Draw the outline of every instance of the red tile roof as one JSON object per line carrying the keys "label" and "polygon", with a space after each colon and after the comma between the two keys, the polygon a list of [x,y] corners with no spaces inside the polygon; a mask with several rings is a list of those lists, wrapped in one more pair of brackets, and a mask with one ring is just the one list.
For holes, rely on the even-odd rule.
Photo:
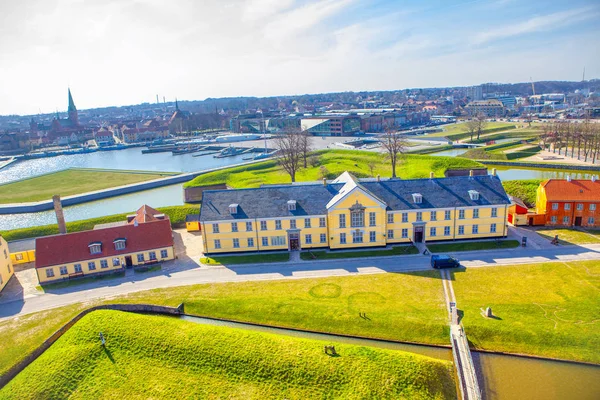
{"label": "red tile roof", "polygon": [[550,179],[540,183],[546,192],[547,201],[596,201],[600,203],[600,182],[598,179],[594,182],[590,180],[572,180],[570,181],[558,179]]}
{"label": "red tile roof", "polygon": [[[145,204],[137,210],[135,216],[129,223],[132,224],[137,220],[138,223],[142,223],[160,220],[165,219],[169,219],[168,216],[149,206]],[[156,218],[157,214],[163,216],[162,218]]]}
{"label": "red tile roof", "polygon": [[[92,230],[38,238],[36,240],[36,268],[58,265],[93,259],[114,257],[125,254],[173,246],[172,232],[169,219],[141,223],[137,226],[132,224],[96,230]],[[102,242],[102,253],[91,255],[88,245],[95,242]],[[117,251],[112,241],[119,238],[126,238],[126,249]]]}

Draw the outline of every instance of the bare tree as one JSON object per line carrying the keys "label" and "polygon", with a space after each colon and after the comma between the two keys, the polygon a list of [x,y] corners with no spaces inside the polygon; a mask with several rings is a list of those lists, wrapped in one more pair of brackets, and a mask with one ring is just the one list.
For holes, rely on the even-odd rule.
{"label": "bare tree", "polygon": [[470,134],[470,141],[473,142],[473,135],[477,132],[477,140],[479,140],[481,134],[487,125],[486,115],[480,113],[475,116],[469,121],[466,124],[467,130]]}
{"label": "bare tree", "polygon": [[295,132],[283,134],[275,138],[275,146],[278,151],[278,160],[283,169],[290,175],[292,182],[295,182],[296,176],[296,172],[299,170],[302,156],[302,134]]}
{"label": "bare tree", "polygon": [[312,149],[312,141],[313,137],[308,131],[304,131],[297,134],[301,137],[299,137],[299,141],[301,154],[303,159],[303,167],[307,169],[307,163],[308,155]]}
{"label": "bare tree", "polygon": [[396,167],[398,163],[399,157],[406,149],[406,142],[404,138],[396,131],[392,128],[386,125],[385,129],[385,133],[379,138],[381,145],[385,151],[387,157],[391,161],[392,167],[392,178],[396,178]]}

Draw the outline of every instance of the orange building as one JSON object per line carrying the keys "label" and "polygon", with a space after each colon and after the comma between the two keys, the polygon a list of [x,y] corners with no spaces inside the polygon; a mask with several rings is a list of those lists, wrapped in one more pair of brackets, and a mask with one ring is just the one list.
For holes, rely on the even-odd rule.
{"label": "orange building", "polygon": [[598,207],[600,204],[600,183],[595,176],[590,180],[576,180],[568,178],[566,180],[556,179],[550,179],[541,183],[537,190],[536,199],[536,214],[545,214],[545,226],[565,226],[569,227],[573,226],[582,227],[600,227],[600,217]]}

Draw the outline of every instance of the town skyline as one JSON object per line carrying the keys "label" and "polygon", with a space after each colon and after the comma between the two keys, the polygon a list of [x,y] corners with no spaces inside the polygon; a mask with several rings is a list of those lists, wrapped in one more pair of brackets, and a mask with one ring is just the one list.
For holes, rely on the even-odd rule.
{"label": "town skyline", "polygon": [[[595,40],[600,30],[593,22],[600,13],[600,6],[592,1],[576,0],[566,5],[559,2],[542,2],[488,1],[431,3],[376,1],[327,0],[314,2],[253,0],[249,1],[192,3],[180,2],[174,7],[163,7],[159,1],[135,2],[81,3],[62,0],[48,3],[31,0],[23,3],[2,5],[5,33],[0,41],[6,53],[1,89],[0,115],[25,115],[53,112],[64,104],[63,95],[65,87],[71,87],[81,109],[129,105],[155,101],[157,94],[170,100],[236,97],[261,97],[354,91],[370,91],[418,88],[469,86],[485,82],[516,82],[552,80],[580,80],[585,67],[587,79],[600,76],[600,54]],[[16,15],[29,15],[26,22],[17,24]]]}

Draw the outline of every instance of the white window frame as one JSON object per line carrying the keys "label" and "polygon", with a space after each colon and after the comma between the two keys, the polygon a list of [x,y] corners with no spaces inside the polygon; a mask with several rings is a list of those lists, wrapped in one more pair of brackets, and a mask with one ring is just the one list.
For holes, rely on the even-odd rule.
{"label": "white window frame", "polygon": [[576,210],[578,211],[582,211],[584,208],[584,204],[582,203],[577,203],[576,206]]}
{"label": "white window frame", "polygon": [[320,217],[319,220],[319,227],[323,228],[326,227],[326,218],[324,217]]}
{"label": "white window frame", "polygon": [[591,211],[595,211],[596,209],[596,205],[595,203],[591,203],[589,206],[589,210]]}
{"label": "white window frame", "polygon": [[451,227],[449,226],[445,226],[444,229],[444,236],[450,236],[451,232]]}
{"label": "white window frame", "polygon": [[236,222],[232,222],[231,225],[231,232],[238,232],[238,223]]}
{"label": "white window frame", "polygon": [[295,221],[295,219],[291,219],[289,220],[290,224],[290,229],[297,229],[296,219]]}
{"label": "white window frame", "polygon": [[356,244],[364,243],[364,235],[362,231],[360,230],[356,230],[358,231],[352,231],[352,243],[358,243]]}
{"label": "white window frame", "polygon": [[552,224],[556,224],[557,222],[557,216],[551,216],[551,222]]}
{"label": "white window frame", "polygon": [[445,210],[445,220],[451,220],[451,211],[449,210]]}
{"label": "white window frame", "polygon": [[570,217],[568,216],[563,216],[563,220],[562,223],[565,224],[565,225],[570,224]]}
{"label": "white window frame", "polygon": [[246,231],[248,232],[252,232],[253,230],[252,222],[248,221],[247,223],[246,221]]}
{"label": "white window frame", "polygon": [[588,225],[594,225],[595,221],[595,218],[593,217],[588,217]]}
{"label": "white window frame", "polygon": [[459,225],[458,228],[458,235],[464,235],[464,225]]}
{"label": "white window frame", "polygon": [[75,263],[77,264],[74,264],[74,269],[75,273],[81,273],[83,272],[82,267],[83,266],[79,263]]}
{"label": "white window frame", "polygon": [[430,214],[430,220],[433,221],[437,221],[437,211],[431,211]]}
{"label": "white window frame", "polygon": [[369,226],[372,227],[376,226],[376,213],[374,212],[369,212]]}
{"label": "white window frame", "polygon": [[496,233],[497,231],[497,225],[494,223],[493,222],[490,226],[490,232],[492,233]]}
{"label": "white window frame", "polygon": [[473,209],[472,212],[472,218],[474,219],[478,219],[479,217],[479,209]]}
{"label": "white window frame", "polygon": [[339,228],[346,228],[346,215],[344,214],[339,214]]}
{"label": "white window frame", "polygon": [[60,270],[60,275],[66,275],[68,274],[68,270],[67,266],[62,266],[58,269]]}
{"label": "white window frame", "polygon": [[422,217],[422,213],[423,212],[420,211],[416,212],[416,221],[419,222],[423,221]]}
{"label": "white window frame", "polygon": [[558,210],[559,206],[559,204],[557,203],[552,203],[552,207],[551,205],[552,210]]}
{"label": "white window frame", "polygon": [[220,239],[215,239],[214,242],[214,248],[217,249],[221,249],[221,243]]}
{"label": "white window frame", "polygon": [[565,203],[564,206],[564,210],[571,210],[571,203]]}
{"label": "white window frame", "polygon": [[472,225],[472,234],[479,234],[478,227],[478,225],[476,224],[474,225]]}
{"label": "white window frame", "polygon": [[154,251],[150,251],[149,254],[149,259],[150,261],[154,261],[157,260],[156,252]]}
{"label": "white window frame", "polygon": [[347,244],[347,242],[346,233],[340,233],[340,244]]}
{"label": "white window frame", "polygon": [[312,234],[306,234],[305,237],[305,243],[308,244],[312,244]]}
{"label": "white window frame", "polygon": [[275,229],[278,230],[282,230],[282,224],[281,220],[275,220]]}
{"label": "white window frame", "polygon": [[262,236],[261,241],[263,247],[268,247],[269,245],[269,238],[267,237],[263,237]]}
{"label": "white window frame", "polygon": [[161,258],[168,258],[168,251],[163,249],[162,251],[161,249]]}
{"label": "white window frame", "polygon": [[393,224],[394,222],[394,214],[392,213],[388,213],[387,216],[387,223],[389,224]]}
{"label": "white window frame", "polygon": [[143,253],[138,253],[137,256],[137,262],[145,262],[145,257]]}
{"label": "white window frame", "polygon": [[239,238],[233,238],[232,240],[232,244],[233,248],[240,248]]}
{"label": "white window frame", "polygon": [[387,233],[388,237],[388,239],[394,239],[394,230],[392,229],[388,229]]}
{"label": "white window frame", "polygon": [[408,221],[408,213],[402,213],[402,223],[407,223]]}
{"label": "white window frame", "polygon": [[498,214],[497,213],[498,209],[495,207],[491,209],[491,217],[493,218],[497,218]]}
{"label": "white window frame", "polygon": [[311,218],[304,218],[304,227],[307,228],[311,228]]}
{"label": "white window frame", "polygon": [[320,243],[326,243],[327,241],[327,234],[323,233],[321,233],[320,236]]}
{"label": "white window frame", "polygon": [[254,238],[247,238],[247,244],[249,248],[254,247]]}
{"label": "white window frame", "polygon": [[48,268],[44,271],[46,271],[46,277],[48,278],[55,277],[53,268]]}
{"label": "white window frame", "polygon": [[465,219],[465,210],[459,210],[459,218],[457,218],[462,220]]}
{"label": "white window frame", "polygon": [[110,267],[108,265],[108,260],[100,260],[100,267],[102,268],[106,268]]}
{"label": "white window frame", "polygon": [[92,261],[88,262],[88,270],[96,270],[96,265],[95,261]]}
{"label": "white window frame", "polygon": [[219,228],[219,224],[217,223],[213,223],[212,226],[212,232],[215,233],[220,233]]}
{"label": "white window frame", "polygon": [[268,229],[267,226],[267,221],[260,221],[260,227],[261,231],[266,231]]}
{"label": "white window frame", "polygon": [[408,228],[403,228],[401,232],[401,237],[404,238],[408,238]]}
{"label": "white window frame", "polygon": [[369,234],[369,240],[371,243],[376,242],[377,238],[376,240],[376,231],[370,231]]}

